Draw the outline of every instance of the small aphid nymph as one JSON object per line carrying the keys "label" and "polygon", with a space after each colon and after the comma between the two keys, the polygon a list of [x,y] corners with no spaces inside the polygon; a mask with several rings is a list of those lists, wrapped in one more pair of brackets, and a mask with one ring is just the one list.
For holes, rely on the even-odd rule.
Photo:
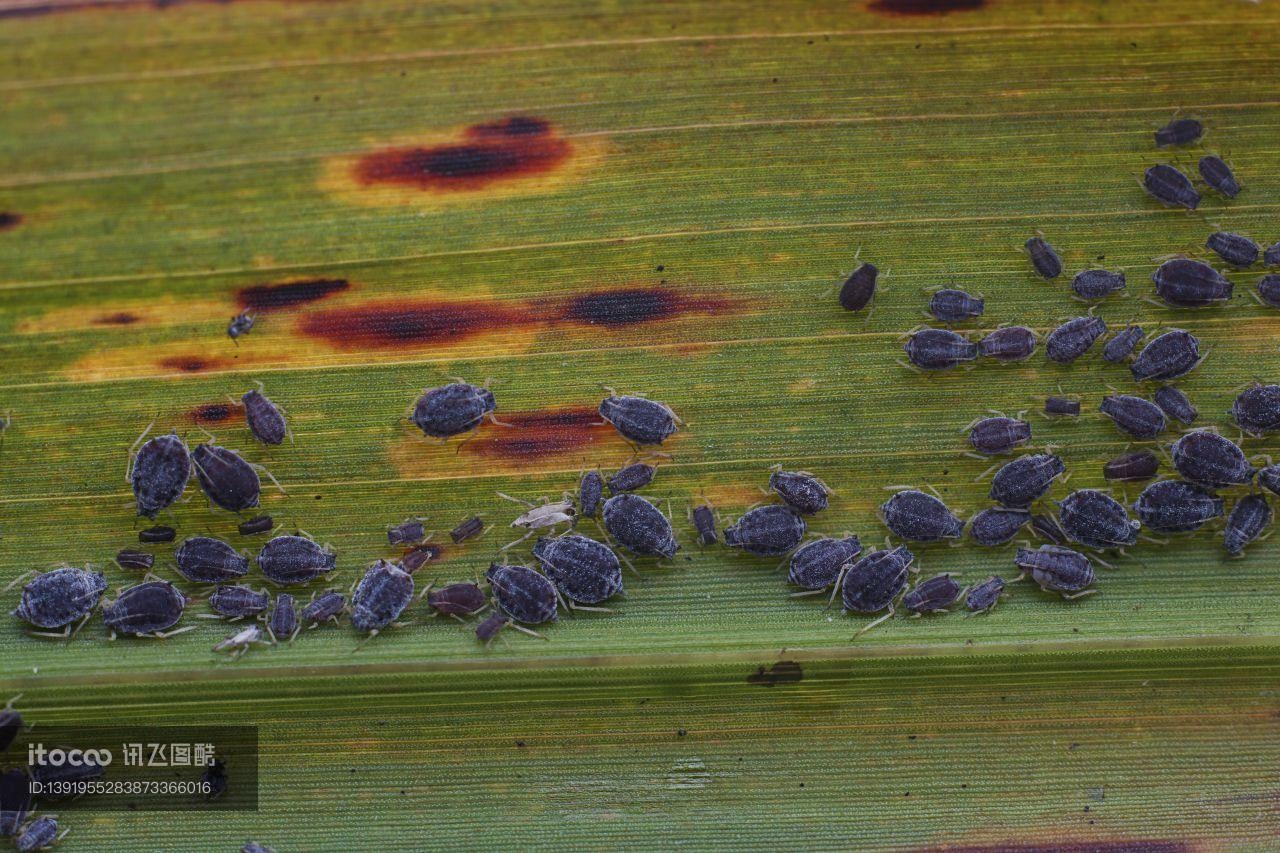
{"label": "small aphid nymph", "polygon": [[1134,510],[1144,526],[1158,533],[1173,533],[1194,531],[1209,521],[1224,514],[1224,501],[1199,485],[1193,483],[1173,480],[1166,480],[1153,483],[1145,488],[1133,505]]}
{"label": "small aphid nymph", "polygon": [[935,576],[919,583],[902,596],[902,606],[913,615],[924,615],[937,612],[943,612],[958,599],[962,591],[961,587],[952,575],[943,573]]}
{"label": "small aphid nymph", "polygon": [[1240,555],[1246,546],[1257,539],[1271,523],[1273,515],[1270,505],[1262,495],[1250,494],[1242,497],[1237,501],[1228,518],[1224,533],[1224,545],[1229,554]]}
{"label": "small aphid nymph", "polygon": [[1051,396],[1045,399],[1044,410],[1045,415],[1052,417],[1078,417],[1081,413],[1081,401],[1059,396]]}
{"label": "small aphid nymph", "polygon": [[1030,440],[1032,433],[1031,425],[1025,421],[1001,416],[982,419],[969,428],[968,441],[973,450],[984,455],[999,455],[1010,452]]}
{"label": "small aphid nymph", "polygon": [[1148,450],[1124,454],[1114,458],[1104,464],[1103,471],[1104,478],[1110,481],[1142,481],[1154,478],[1159,470],[1159,458],[1153,453]]}
{"label": "small aphid nymph", "polygon": [[154,519],[160,511],[169,507],[181,497],[192,471],[192,456],[186,444],[175,434],[157,436],[144,443],[134,457],[129,472],[129,480],[132,485],[138,515]]}
{"label": "small aphid nymph", "polygon": [[875,296],[878,270],[875,265],[868,263],[863,263],[844,281],[839,294],[839,303],[846,311],[858,311],[867,307]]}
{"label": "small aphid nymph", "polygon": [[937,321],[945,323],[958,323],[981,316],[984,312],[984,300],[957,289],[943,289],[937,291],[932,295],[929,305],[929,312]]}
{"label": "small aphid nymph", "polygon": [[1035,550],[1019,549],[1015,557],[1015,563],[1024,574],[1028,574],[1044,591],[1060,593],[1063,597],[1069,599],[1081,596],[1094,581],[1094,570],[1088,558],[1076,551],[1055,545],[1044,545]]}
{"label": "small aphid nymph", "polygon": [[1126,285],[1125,274],[1121,272],[1113,272],[1102,269],[1089,269],[1078,273],[1073,279],[1071,286],[1072,291],[1079,297],[1086,300],[1099,300],[1124,289]]}
{"label": "small aphid nymph", "polygon": [[248,616],[255,616],[268,608],[270,601],[268,594],[264,591],[259,591],[239,585],[235,586],[221,586],[208,598],[209,608],[219,615],[230,618],[240,618]]}
{"label": "small aphid nymph", "polygon": [[916,367],[928,371],[946,370],[976,359],[979,353],[979,347],[962,335],[947,329],[925,328],[911,335],[904,347],[909,362]]}
{"label": "small aphid nymph", "polygon": [[1197,208],[1201,198],[1188,177],[1178,169],[1168,164],[1158,164],[1146,170],[1143,180],[1143,186],[1152,197],[1166,206],[1178,206],[1193,210]]}
{"label": "small aphid nymph", "polygon": [[657,471],[656,467],[645,463],[637,462],[620,469],[606,481],[611,495],[634,491],[643,488],[651,483]]}
{"label": "small aphid nymph", "polygon": [[1185,425],[1189,425],[1197,419],[1198,411],[1183,392],[1173,386],[1163,386],[1154,393],[1153,400],[1169,418],[1176,420]]}
{"label": "small aphid nymph", "polygon": [[1006,583],[1003,579],[997,576],[992,576],[987,580],[972,587],[966,597],[966,607],[973,613],[983,613],[990,612],[999,602],[1003,595]]}
{"label": "small aphid nymph", "polygon": [[1153,380],[1167,381],[1178,378],[1188,373],[1200,363],[1199,340],[1193,335],[1181,329],[1173,329],[1158,336],[1145,346],[1131,364],[1130,368],[1135,380],[1139,382]]}
{"label": "small aphid nymph", "polygon": [[796,548],[803,540],[807,527],[803,517],[787,506],[773,504],[757,507],[748,511],[724,531],[724,541],[727,546],[740,549],[755,556],[781,556]]}
{"label": "small aphid nymph", "polygon": [[176,537],[176,531],[173,527],[167,526],[156,526],[140,530],[138,536],[140,543],[147,544],[158,544],[172,542]]}
{"label": "small aphid nymph", "polygon": [[595,518],[603,497],[604,481],[599,471],[591,470],[582,475],[579,486],[579,515],[584,518]]}
{"label": "small aphid nymph", "polygon": [[1066,465],[1060,457],[1050,454],[1033,454],[1021,457],[1002,466],[992,479],[989,496],[1002,506],[1014,508],[1026,507],[1047,493],[1056,479],[1066,472]]}
{"label": "small aphid nymph", "polygon": [[245,536],[256,535],[268,532],[275,528],[275,524],[274,519],[268,515],[259,515],[242,522],[238,526],[238,531],[240,535]]}
{"label": "small aphid nymph", "polygon": [[670,521],[654,504],[642,497],[629,492],[610,497],[604,504],[602,511],[603,523],[610,536],[628,550],[639,556],[658,556],[670,559],[680,547],[675,538]]}
{"label": "small aphid nymph", "polygon": [[1234,198],[1240,193],[1240,186],[1232,170],[1221,158],[1214,155],[1206,155],[1200,158],[1198,165],[1199,172],[1205,183],[1227,198]]}
{"label": "small aphid nymph", "polygon": [[812,474],[805,472],[787,472],[779,469],[772,472],[769,481],[769,488],[778,495],[791,508],[804,515],[813,515],[827,508],[830,491],[822,481]]}
{"label": "small aphid nymph", "polygon": [[965,523],[953,513],[941,499],[921,491],[912,489],[897,492],[880,507],[880,514],[885,524],[893,534],[906,541],[925,543],[960,538]]}
{"label": "small aphid nymph", "polygon": [[1130,517],[1124,506],[1103,492],[1090,489],[1082,489],[1072,493],[1059,503],[1059,517],[1062,529],[1070,539],[1084,546],[1100,550],[1125,547],[1135,544],[1141,524]]}
{"label": "small aphid nymph", "polygon": [[115,561],[122,569],[140,571],[149,571],[154,563],[154,556],[147,552],[129,549],[123,549],[116,554]]}
{"label": "small aphid nymph", "polygon": [[394,564],[380,559],[368,569],[357,585],[351,600],[351,623],[357,630],[375,633],[385,628],[397,619],[413,599],[414,583],[412,576]]}
{"label": "small aphid nymph", "polygon": [[1181,146],[1190,144],[1200,139],[1204,131],[1202,123],[1192,118],[1174,119],[1156,131],[1154,135],[1156,147]]}
{"label": "small aphid nymph", "polygon": [[973,516],[969,525],[969,535],[976,545],[991,547],[1005,544],[1013,539],[1022,528],[1032,520],[1029,510],[1003,507],[993,507],[982,510]]}
{"label": "small aphid nymph", "polygon": [[660,445],[678,431],[679,419],[671,408],[662,403],[642,397],[613,395],[602,401],[599,407],[599,415],[614,427],[622,437],[640,446]]}
{"label": "small aphid nymph", "polygon": [[198,583],[222,583],[235,580],[247,574],[249,569],[249,560],[228,543],[209,537],[196,536],[185,539],[175,554],[177,570],[187,580]]}
{"label": "small aphid nymph", "polygon": [[278,642],[286,642],[292,639],[298,629],[298,622],[294,596],[288,593],[279,593],[276,597],[268,622],[269,629],[273,638]]}
{"label": "small aphid nymph", "polygon": [[1187,258],[1174,258],[1163,263],[1152,275],[1157,296],[1169,306],[1179,308],[1199,308],[1230,301],[1233,290],[1233,284],[1214,268],[1203,262]]}
{"label": "small aphid nymph", "polygon": [[232,317],[228,325],[227,332],[228,336],[234,341],[238,342],[239,337],[249,332],[253,329],[255,322],[255,317],[247,312],[243,312]]}
{"label": "small aphid nymph", "polygon": [[1049,359],[1057,363],[1066,364],[1073,362],[1090,349],[1093,345],[1108,329],[1102,318],[1094,316],[1080,316],[1072,319],[1054,329],[1046,340],[1046,353]]}
{"label": "small aphid nymph", "polygon": [[462,382],[454,383],[425,390],[415,404],[410,420],[428,437],[442,440],[476,429],[486,417],[492,417],[496,409],[496,401],[492,392],[485,388]]}
{"label": "small aphid nymph", "polygon": [[346,601],[345,596],[334,590],[328,590],[315,598],[302,609],[302,621],[312,626],[328,621],[337,622],[338,618],[346,609]]}
{"label": "small aphid nymph", "polygon": [[1103,358],[1110,363],[1119,363],[1127,359],[1144,335],[1142,326],[1131,325],[1119,332],[1108,341],[1104,347]]}
{"label": "small aphid nymph", "polygon": [[480,517],[473,516],[460,523],[450,531],[450,536],[452,541],[457,544],[472,538],[476,536],[482,532],[484,528],[484,523]]}
{"label": "small aphid nymph", "polygon": [[704,504],[692,509],[692,519],[701,545],[710,545],[718,542],[718,537],[714,510],[708,505]]}
{"label": "small aphid nymph", "polygon": [[1121,431],[1136,439],[1143,440],[1153,439],[1166,429],[1167,423],[1164,413],[1157,405],[1145,399],[1130,395],[1111,395],[1104,398],[1099,407],[1100,411],[1112,420]]}
{"label": "small aphid nymph", "polygon": [[1038,341],[1036,334],[1032,329],[1024,326],[1009,326],[999,328],[989,333],[978,342],[980,355],[1004,363],[1018,362],[1029,358],[1035,351]]}
{"label": "small aphid nymph", "polygon": [[483,590],[474,583],[463,582],[451,584],[441,588],[429,590],[427,597],[428,605],[439,614],[458,617],[471,616],[484,609],[487,604],[487,599]]}
{"label": "small aphid nymph", "polygon": [[283,413],[277,405],[258,390],[249,390],[242,397],[247,427],[253,436],[262,443],[275,446],[283,443],[288,434],[288,426]]}
{"label": "small aphid nymph", "polygon": [[1025,243],[1024,247],[1029,256],[1033,266],[1038,275],[1047,280],[1052,280],[1061,275],[1063,267],[1061,258],[1057,252],[1044,238],[1037,236],[1028,239]]}
{"label": "small aphid nymph", "polygon": [[411,518],[387,529],[387,537],[390,545],[403,545],[416,543],[424,539],[426,535],[426,531],[421,519]]}
{"label": "small aphid nymph", "polygon": [[1216,232],[1210,235],[1206,243],[1206,247],[1215,253],[1230,265],[1240,269],[1247,268],[1256,262],[1261,251],[1260,247],[1252,240],[1242,235],[1228,232]]}

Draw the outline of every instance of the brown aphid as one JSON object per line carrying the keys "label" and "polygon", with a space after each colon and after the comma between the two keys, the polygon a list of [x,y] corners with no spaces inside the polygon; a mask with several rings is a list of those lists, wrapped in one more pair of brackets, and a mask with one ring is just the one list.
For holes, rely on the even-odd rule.
{"label": "brown aphid", "polygon": [[476,516],[472,516],[459,524],[451,531],[450,535],[453,542],[457,544],[474,537],[482,532],[484,528],[484,524],[480,517]]}
{"label": "brown aphid", "polygon": [[154,563],[154,556],[147,552],[125,549],[118,552],[115,558],[117,565],[127,570],[149,571]]}

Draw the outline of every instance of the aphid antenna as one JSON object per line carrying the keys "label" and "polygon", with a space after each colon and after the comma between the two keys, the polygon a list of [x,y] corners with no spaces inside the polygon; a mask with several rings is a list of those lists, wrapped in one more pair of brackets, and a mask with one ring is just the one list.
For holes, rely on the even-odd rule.
{"label": "aphid antenna", "polygon": [[980,482],[984,480],[996,470],[1001,467],[1002,463],[997,462],[991,465],[976,477],[974,478],[973,482]]}
{"label": "aphid antenna", "polygon": [[911,485],[889,485],[881,487],[883,490],[896,492],[901,491],[912,491],[916,490],[916,487]]}
{"label": "aphid antenna", "polygon": [[1169,544],[1170,540],[1166,538],[1161,538],[1152,536],[1146,533],[1140,533],[1139,537],[1141,540],[1150,544],[1154,544],[1163,546],[1167,546]]}
{"label": "aphid antenna", "polygon": [[30,569],[21,573],[2,589],[0,589],[0,594],[6,594],[15,587],[28,579],[41,574],[40,570]]}

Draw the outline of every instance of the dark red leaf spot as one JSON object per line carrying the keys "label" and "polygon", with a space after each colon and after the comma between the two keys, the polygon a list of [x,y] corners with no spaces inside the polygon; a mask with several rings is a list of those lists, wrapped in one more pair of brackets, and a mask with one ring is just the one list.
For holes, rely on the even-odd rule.
{"label": "dark red leaf spot", "polygon": [[127,312],[117,312],[96,317],[93,322],[99,325],[130,325],[138,322],[140,319],[137,315]]}
{"label": "dark red leaf spot", "polygon": [[346,290],[351,286],[346,279],[335,279],[318,278],[278,283],[253,285],[240,289],[237,294],[239,303],[242,308],[249,311],[268,311],[284,309],[316,301]]}
{"label": "dark red leaf spot", "polygon": [[495,458],[527,460],[546,455],[561,454],[585,448],[610,437],[612,427],[602,421],[596,409],[586,406],[525,412],[498,412],[499,420],[511,426],[490,425],[484,428],[474,440],[461,445],[461,452]]}
{"label": "dark red leaf spot", "polygon": [[22,215],[15,212],[0,211],[0,231],[8,230],[17,227],[23,220]]}
{"label": "dark red leaf spot", "polygon": [[445,301],[419,302],[397,301],[340,308],[308,314],[301,318],[300,327],[305,334],[322,339],[334,346],[345,349],[390,348],[419,345],[450,344],[487,332],[498,332],[532,322],[527,313],[490,301],[449,302]]}
{"label": "dark red leaf spot", "polygon": [[783,660],[767,668],[763,666],[747,676],[747,683],[770,687],[780,684],[795,683],[803,679],[802,667],[798,662]]}
{"label": "dark red leaf spot", "polygon": [[875,12],[899,15],[938,15],[956,11],[968,11],[982,8],[987,0],[875,0],[869,4],[868,8]]}
{"label": "dark red leaf spot", "polygon": [[197,423],[220,423],[240,414],[242,407],[228,403],[214,403],[204,404],[195,408],[189,413],[192,420]]}
{"label": "dark red leaf spot", "polygon": [[673,318],[681,314],[696,313],[713,313],[729,306],[728,301],[722,298],[698,294],[685,294],[668,287],[631,287],[591,292],[566,300],[557,319],[615,328]]}
{"label": "dark red leaf spot", "polygon": [[463,141],[426,147],[396,147],[370,153],[361,158],[354,167],[355,180],[362,185],[394,184],[435,191],[472,191],[482,189],[501,180],[546,173],[561,165],[573,151],[570,143],[556,135],[549,122],[536,117],[516,116],[497,122],[478,124],[467,129]]}
{"label": "dark red leaf spot", "polygon": [[158,363],[164,368],[183,372],[196,373],[206,371],[221,366],[221,362],[194,356],[176,356],[163,359]]}

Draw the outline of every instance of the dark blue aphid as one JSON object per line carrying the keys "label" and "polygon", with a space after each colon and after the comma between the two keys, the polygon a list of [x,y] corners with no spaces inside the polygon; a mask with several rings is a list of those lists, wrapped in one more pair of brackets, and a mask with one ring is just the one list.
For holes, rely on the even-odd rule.
{"label": "dark blue aphid", "polygon": [[1256,285],[1256,291],[1260,300],[1269,307],[1280,308],[1280,275],[1270,274],[1260,278]]}
{"label": "dark blue aphid", "polygon": [[88,616],[97,605],[108,585],[102,574],[71,567],[63,567],[38,575],[24,586],[19,603],[13,614],[34,626],[45,629],[63,628]]}
{"label": "dark blue aphid", "polygon": [[1113,272],[1102,269],[1089,269],[1078,273],[1073,279],[1071,286],[1073,292],[1082,299],[1095,300],[1104,298],[1125,288],[1126,284],[1124,272]]}
{"label": "dark blue aphid", "polygon": [[1157,337],[1145,346],[1129,366],[1136,381],[1160,380],[1167,381],[1183,376],[1196,367],[1201,360],[1197,338],[1184,330],[1173,329]]}
{"label": "dark blue aphid", "polygon": [[176,538],[176,531],[173,527],[167,526],[155,526],[139,531],[138,538],[141,543],[150,544],[155,544],[171,542]]}
{"label": "dark blue aphid", "polygon": [[1144,187],[1151,196],[1167,206],[1179,206],[1193,210],[1197,208],[1201,198],[1188,177],[1178,169],[1168,164],[1158,164],[1145,171],[1143,182]]}
{"label": "dark blue aphid", "polygon": [[1224,515],[1224,501],[1199,485],[1184,481],[1166,480],[1153,483],[1144,489],[1132,507],[1144,526],[1158,533],[1173,533],[1194,531],[1210,520]]}
{"label": "dark blue aphid", "polygon": [[475,629],[476,636],[479,641],[488,644],[506,627],[513,621],[501,611],[496,611],[478,623]]}
{"label": "dark blue aphid", "polygon": [[25,769],[14,768],[0,773],[0,837],[11,837],[17,834],[26,817],[31,805],[31,781]]}
{"label": "dark blue aphid", "polygon": [[1015,557],[1015,563],[1024,573],[1029,573],[1034,581],[1045,591],[1058,592],[1065,598],[1079,597],[1094,581],[1094,569],[1086,556],[1070,549],[1054,545],[1044,545],[1035,550],[1019,549]]}
{"label": "dark blue aphid", "polygon": [[1268,466],[1259,470],[1257,474],[1258,484],[1274,494],[1280,495],[1280,464]]}
{"label": "dark blue aphid", "polygon": [[253,329],[255,322],[255,317],[247,312],[243,312],[232,317],[227,328],[227,333],[230,338],[238,343],[238,337],[248,333]]}
{"label": "dark blue aphid", "polygon": [[252,435],[261,442],[268,445],[281,445],[288,434],[287,423],[283,413],[278,406],[258,390],[251,390],[242,395],[246,424]]}
{"label": "dark blue aphid", "polygon": [[1046,352],[1049,359],[1058,363],[1065,364],[1074,361],[1090,349],[1093,345],[1107,330],[1106,324],[1101,318],[1093,316],[1082,316],[1074,318],[1059,326],[1050,333],[1046,341]]}
{"label": "dark blue aphid", "polygon": [[487,604],[487,598],[483,590],[474,583],[462,582],[429,591],[427,598],[428,605],[438,614],[460,617],[473,615],[484,609]]}
{"label": "dark blue aphid", "polygon": [[1106,343],[1103,352],[1103,356],[1106,361],[1113,363],[1120,363],[1129,356],[1143,336],[1144,332],[1141,326],[1132,325],[1119,332]]}
{"label": "dark blue aphid", "polygon": [[1104,478],[1110,481],[1142,481],[1151,479],[1155,477],[1159,468],[1159,459],[1155,454],[1149,451],[1141,451],[1122,455],[1104,463],[1103,470]]}
{"label": "dark blue aphid", "polygon": [[221,586],[209,598],[208,602],[212,610],[220,615],[231,618],[237,618],[256,615],[266,610],[270,602],[268,594],[264,591],[258,591],[242,586]]}
{"label": "dark blue aphid", "polygon": [[308,624],[313,625],[328,621],[336,621],[341,614],[346,608],[346,600],[344,595],[333,590],[328,590],[315,598],[302,609],[302,620]]}
{"label": "dark blue aphid", "polygon": [[1198,418],[1198,411],[1183,392],[1173,386],[1163,386],[1154,393],[1153,400],[1169,418],[1176,420],[1188,426]]}
{"label": "dark blue aphid", "polygon": [[1055,416],[1078,417],[1082,411],[1080,401],[1060,396],[1051,396],[1045,399],[1044,413],[1049,416]]}
{"label": "dark blue aphid", "polygon": [[941,499],[918,490],[905,490],[896,493],[880,507],[880,513],[884,522],[893,534],[904,540],[923,543],[960,538],[964,525],[963,521],[950,511]]}
{"label": "dark blue aphid", "polygon": [[1024,326],[1009,326],[994,330],[980,340],[978,346],[981,355],[1004,363],[1021,361],[1029,357],[1034,353],[1038,340],[1034,331]]}
{"label": "dark blue aphid", "polygon": [[533,547],[533,554],[543,566],[549,578],[569,601],[586,605],[598,604],[622,592],[623,584],[620,561],[615,553],[606,545],[579,534],[567,534],[562,536],[540,538]]}
{"label": "dark blue aphid", "polygon": [[1113,395],[1105,397],[1099,407],[1100,411],[1111,419],[1121,431],[1137,439],[1146,440],[1154,438],[1166,428],[1167,424],[1163,411],[1151,401],[1131,395]]}
{"label": "dark blue aphid", "polygon": [[1028,239],[1024,246],[1037,273],[1048,281],[1057,278],[1061,273],[1063,268],[1062,261],[1056,250],[1041,237],[1037,236]]}
{"label": "dark blue aphid", "polygon": [[238,526],[238,532],[243,536],[255,535],[267,532],[273,529],[275,525],[274,519],[268,515],[259,515],[242,522]]}
{"label": "dark blue aphid", "polygon": [[583,517],[594,517],[598,511],[603,494],[604,484],[602,475],[597,471],[593,470],[583,474],[580,481],[579,492],[579,515]]}
{"label": "dark blue aphid", "polygon": [[715,514],[710,506],[705,504],[692,509],[692,519],[697,532],[700,544],[705,545],[715,544],[718,540]]}
{"label": "dark blue aphid", "polygon": [[605,528],[613,539],[633,553],[639,556],[659,556],[670,559],[680,547],[676,541],[670,520],[655,506],[645,498],[628,492],[610,498],[603,504],[602,517]]}
{"label": "dark blue aphid", "polygon": [[966,597],[966,606],[973,613],[988,612],[998,604],[1003,595],[1006,583],[1003,579],[997,576],[992,576],[987,580],[971,588]]}
{"label": "dark blue aphid", "polygon": [[876,285],[878,270],[875,265],[868,263],[863,263],[849,276],[843,284],[839,295],[839,302],[844,309],[850,311],[856,311],[864,309],[871,301],[876,291]]}
{"label": "dark blue aphid", "polygon": [[175,552],[177,570],[187,580],[198,583],[222,583],[235,580],[247,574],[249,569],[248,559],[229,544],[220,540],[208,537],[188,537]]}
{"label": "dark blue aphid", "polygon": [[268,622],[269,629],[274,639],[278,641],[286,641],[291,640],[298,630],[297,614],[294,596],[288,593],[280,593],[276,597]]}
{"label": "dark blue aphid", "polygon": [[239,512],[259,505],[261,484],[258,472],[235,451],[212,444],[200,444],[192,453],[192,459],[201,488],[212,503],[231,512]]}
{"label": "dark blue aphid", "polygon": [[413,576],[394,564],[384,560],[379,560],[369,568],[357,585],[351,600],[351,624],[359,631],[377,632],[394,622],[413,599],[414,587]]}
{"label": "dark blue aphid", "polygon": [[1203,262],[1186,258],[1176,258],[1165,262],[1151,275],[1158,297],[1171,307],[1186,308],[1206,307],[1231,300],[1233,284],[1214,268]]}
{"label": "dark blue aphid", "polygon": [[929,313],[941,323],[956,323],[981,316],[984,311],[984,300],[957,289],[941,289],[932,295],[929,305]]}
{"label": "dark blue aphid", "polygon": [[170,506],[180,498],[190,477],[192,467],[191,454],[186,444],[175,434],[154,437],[143,444],[134,458],[129,477],[135,498],[138,515],[153,518],[162,510]]}
{"label": "dark blue aphid", "polygon": [[986,455],[998,455],[1009,452],[1030,440],[1032,432],[1030,424],[1021,420],[1000,416],[980,420],[970,428],[968,439],[970,445],[976,452]]}
{"label": "dark blue aphid", "polygon": [[334,570],[336,566],[336,555],[308,538],[294,535],[277,536],[268,541],[258,553],[257,562],[265,577],[273,583],[282,586],[298,585],[308,583]]}
{"label": "dark blue aphid", "polygon": [[557,616],[557,595],[552,582],[537,572],[524,566],[492,564],[486,574],[499,610],[517,622],[533,625],[555,620]]}
{"label": "dark blue aphid", "polygon": [[425,538],[426,532],[423,522],[419,519],[411,518],[397,525],[390,527],[387,531],[387,537],[390,545],[398,545],[413,544],[419,542]]}
{"label": "dark blue aphid", "polygon": [[1211,187],[1227,198],[1234,198],[1240,193],[1240,186],[1234,174],[1228,165],[1220,158],[1214,155],[1205,155],[1198,161],[1198,169],[1203,180]]}
{"label": "dark blue aphid", "polygon": [[14,841],[15,849],[20,853],[34,853],[38,851],[49,849],[57,839],[59,826],[55,818],[47,816],[41,816],[32,821],[20,830]]}
{"label": "dark blue aphid", "polygon": [[822,538],[806,543],[791,556],[788,579],[790,583],[806,590],[816,591],[828,589],[837,582],[843,569],[857,558],[862,549],[858,536],[850,536],[842,539]]}
{"label": "dark blue aphid", "polygon": [[1199,430],[1187,433],[1174,442],[1170,449],[1174,467],[1187,480],[1212,488],[1220,488],[1252,482],[1255,470],[1249,463],[1242,449],[1231,440],[1215,432]]}
{"label": "dark blue aphid", "polygon": [[150,581],[129,588],[123,591],[115,601],[103,607],[103,617],[107,627],[114,632],[135,635],[160,634],[173,626],[181,619],[188,600],[173,584],[166,581]]}
{"label": "dark blue aphid", "polygon": [[446,439],[476,429],[486,416],[491,416],[496,410],[496,401],[492,391],[462,381],[426,390],[416,402],[411,418],[428,438]]}
{"label": "dark blue aphid", "polygon": [[656,467],[645,463],[634,463],[619,470],[607,480],[607,484],[611,494],[617,494],[637,490],[651,483],[656,473]]}
{"label": "dark blue aphid", "polygon": [[890,550],[878,550],[866,555],[852,565],[845,573],[841,586],[842,602],[846,611],[861,614],[874,614],[889,608],[907,586],[909,570],[915,556],[903,546]]}
{"label": "dark blue aphid", "polygon": [[1024,509],[1012,509],[1004,507],[992,507],[979,512],[970,520],[969,529],[970,538],[978,545],[991,547],[1004,544],[1012,540],[1021,528],[1031,521],[1031,513]]}
{"label": "dark blue aphid", "polygon": [[1034,454],[1021,457],[1006,464],[994,475],[990,489],[989,496],[998,503],[1007,507],[1019,508],[1028,506],[1047,492],[1058,477],[1065,473],[1066,467],[1061,458],[1051,454]]}
{"label": "dark blue aphid", "polygon": [[1264,265],[1271,267],[1280,266],[1280,241],[1277,241],[1265,250],[1264,255]]}
{"label": "dark blue aphid", "polygon": [[790,472],[776,470],[770,475],[769,488],[781,497],[784,502],[797,512],[808,515],[815,514],[827,508],[829,491],[823,482],[815,476],[807,472]]}
{"label": "dark blue aphid", "polygon": [[786,505],[766,505],[750,510],[738,519],[736,523],[725,530],[724,541],[730,547],[740,548],[750,554],[758,556],[780,556],[791,551],[801,543],[807,528],[804,518]]}
{"label": "dark blue aphid", "polygon": [[902,597],[903,607],[912,614],[921,615],[943,611],[958,599],[962,591],[960,586],[951,575],[943,573],[919,583]]}
{"label": "dark blue aphid", "polygon": [[451,530],[450,537],[453,542],[457,544],[474,537],[484,530],[484,521],[478,516],[472,516],[461,522]]}
{"label": "dark blue aphid", "polygon": [[1250,494],[1242,497],[1237,501],[1228,518],[1224,534],[1224,546],[1231,555],[1240,555],[1246,546],[1258,538],[1271,523],[1273,515],[1271,507],[1264,497],[1256,494]]}
{"label": "dark blue aphid", "polygon": [[659,445],[678,431],[679,420],[672,409],[664,404],[643,397],[614,395],[600,402],[599,413],[602,418],[612,424],[625,439],[642,446]]}
{"label": "dark blue aphid", "polygon": [[1174,119],[1154,133],[1157,147],[1179,146],[1189,144],[1198,140],[1203,135],[1204,129],[1202,123],[1197,120],[1189,118]]}
{"label": "dark blue aphid", "polygon": [[1242,235],[1228,232],[1215,232],[1209,236],[1205,247],[1214,252],[1231,266],[1242,269],[1247,268],[1257,261],[1261,250],[1259,246],[1252,240]]}
{"label": "dark blue aphid", "polygon": [[1241,392],[1236,398],[1231,409],[1231,415],[1240,428],[1249,435],[1260,436],[1280,429],[1280,385],[1272,384],[1256,384]]}
{"label": "dark blue aphid", "polygon": [[1130,518],[1124,506],[1103,492],[1089,489],[1075,491],[1059,503],[1059,517],[1062,529],[1070,539],[1084,546],[1101,550],[1126,547],[1134,544],[1141,524]]}
{"label": "dark blue aphid", "polygon": [[904,346],[909,362],[920,369],[931,371],[951,369],[964,362],[973,361],[979,355],[979,347],[960,334],[947,329],[927,328],[912,334]]}

